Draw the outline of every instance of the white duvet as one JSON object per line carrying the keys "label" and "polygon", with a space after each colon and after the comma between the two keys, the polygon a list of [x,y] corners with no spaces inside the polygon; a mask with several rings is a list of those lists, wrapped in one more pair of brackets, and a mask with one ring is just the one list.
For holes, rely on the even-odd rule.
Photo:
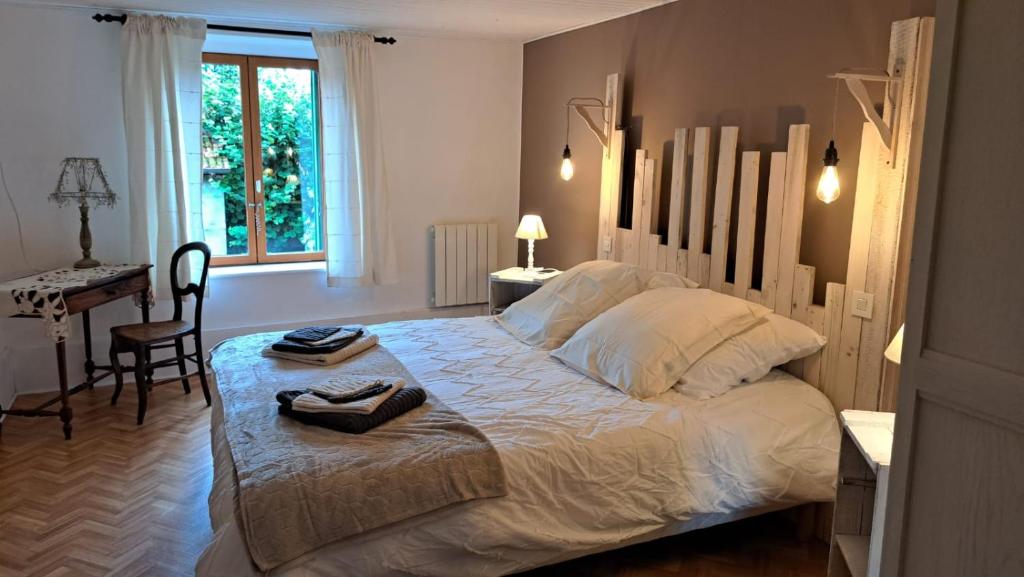
{"label": "white duvet", "polygon": [[[643,403],[572,370],[542,351],[518,342],[488,317],[388,323],[371,328],[420,382],[481,429],[498,449],[507,475],[509,495],[459,505],[329,545],[272,570],[272,577],[504,575],[637,541],[696,528],[792,504],[832,500],[840,434],[831,404],[818,390],[781,371],[712,400],[696,401],[672,391]],[[233,474],[217,404],[213,415],[214,486],[209,500],[215,538],[198,562],[198,577],[237,577],[259,574],[249,560],[235,515]]]}

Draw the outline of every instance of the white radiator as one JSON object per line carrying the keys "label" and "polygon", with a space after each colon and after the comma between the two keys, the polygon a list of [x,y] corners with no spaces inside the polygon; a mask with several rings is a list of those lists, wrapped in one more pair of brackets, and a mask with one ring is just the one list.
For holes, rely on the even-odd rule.
{"label": "white radiator", "polygon": [[434,225],[431,228],[434,238],[434,275],[432,305],[438,307],[484,303],[488,301],[488,274],[497,269],[497,224],[491,223]]}

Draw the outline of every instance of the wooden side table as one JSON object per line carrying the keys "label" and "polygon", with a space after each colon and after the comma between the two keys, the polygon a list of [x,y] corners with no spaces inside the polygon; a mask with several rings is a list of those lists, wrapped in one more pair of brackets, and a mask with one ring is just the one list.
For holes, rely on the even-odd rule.
{"label": "wooden side table", "polygon": [[843,430],[828,570],[827,577],[878,577],[879,573],[886,500],[893,437],[894,413],[846,410],[839,415]]}
{"label": "wooden side table", "polygon": [[[84,365],[87,380],[70,388],[68,383],[65,339],[60,339],[55,344],[60,391],[58,395],[31,409],[0,409],[0,415],[32,417],[59,417],[63,424],[63,431],[66,441],[71,439],[73,410],[69,402],[70,396],[93,387],[95,383],[112,374],[112,367],[108,365],[98,365],[93,361],[90,310],[101,305],[138,294],[140,299],[142,322],[149,322],[149,301],[151,289],[148,271],[153,265],[141,265],[137,268],[81,286],[65,289],[63,295],[68,316],[81,313],[86,357]],[[19,315],[14,318],[40,318],[39,315]],[[60,408],[55,410],[48,408],[60,402]]]}
{"label": "wooden side table", "polygon": [[535,291],[548,282],[560,275],[563,271],[555,270],[547,273],[527,272],[523,267],[513,267],[504,270],[490,273],[489,278],[489,314],[499,314],[511,304],[521,299]]}

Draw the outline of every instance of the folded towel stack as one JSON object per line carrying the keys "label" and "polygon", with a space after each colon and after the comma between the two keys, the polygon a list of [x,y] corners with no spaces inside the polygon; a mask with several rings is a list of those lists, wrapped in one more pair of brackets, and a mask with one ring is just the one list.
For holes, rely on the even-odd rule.
{"label": "folded towel stack", "polygon": [[315,413],[298,411],[293,408],[294,400],[304,395],[306,391],[283,391],[278,393],[276,398],[279,403],[278,412],[305,424],[322,427],[350,434],[361,434],[390,420],[406,413],[422,405],[426,399],[426,392],[421,387],[403,387],[395,393],[369,414],[336,412],[330,413]]}
{"label": "folded towel stack", "polygon": [[383,403],[404,387],[405,383],[403,379],[378,376],[346,376],[333,377],[324,383],[309,387],[308,391],[292,400],[291,407],[294,411],[309,413],[336,413],[371,414]]}
{"label": "folded towel stack", "polygon": [[339,327],[335,326],[321,326],[309,327],[285,334],[283,338],[262,351],[262,356],[284,359],[322,366],[327,366],[339,363],[377,345],[378,337],[359,325]]}

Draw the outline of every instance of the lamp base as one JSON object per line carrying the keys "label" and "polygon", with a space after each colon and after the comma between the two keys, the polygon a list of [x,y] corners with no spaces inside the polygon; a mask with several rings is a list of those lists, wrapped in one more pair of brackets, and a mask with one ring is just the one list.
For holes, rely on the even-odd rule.
{"label": "lamp base", "polygon": [[73,267],[76,269],[85,269],[98,267],[101,263],[97,260],[89,257],[85,257],[74,263]]}

